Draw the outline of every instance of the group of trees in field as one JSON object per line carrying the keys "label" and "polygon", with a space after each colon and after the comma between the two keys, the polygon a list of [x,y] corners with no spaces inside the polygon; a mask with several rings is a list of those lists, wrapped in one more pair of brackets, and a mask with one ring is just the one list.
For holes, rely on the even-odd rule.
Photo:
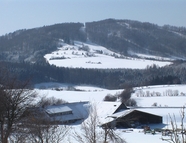
{"label": "group of trees in field", "polygon": [[136,96],[139,97],[150,97],[165,96],[185,96],[185,93],[181,92],[180,94],[178,90],[176,90],[168,89],[162,92],[162,93],[155,91],[149,92],[151,91],[146,90],[148,91],[144,91],[140,89],[141,90],[137,90],[135,93]]}

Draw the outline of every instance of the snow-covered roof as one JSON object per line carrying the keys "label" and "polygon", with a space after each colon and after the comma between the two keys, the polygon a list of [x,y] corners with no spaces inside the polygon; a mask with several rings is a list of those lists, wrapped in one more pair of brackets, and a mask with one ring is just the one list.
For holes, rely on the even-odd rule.
{"label": "snow-covered roof", "polygon": [[65,105],[59,105],[61,106],[56,106],[48,108],[46,111],[48,114],[53,114],[67,112],[72,111],[72,109]]}
{"label": "snow-covered roof", "polygon": [[152,113],[146,111],[145,108],[141,109],[135,108],[131,109],[128,109],[115,113],[109,117],[116,118],[118,118],[123,117],[135,111],[137,111],[149,114],[156,116],[160,116],[158,115],[156,115]]}
{"label": "snow-covered roof", "polygon": [[114,114],[109,117],[117,118],[125,116],[129,114],[135,110],[133,109],[128,109],[121,111]]}
{"label": "snow-covered roof", "polygon": [[122,103],[120,102],[97,102],[96,104],[98,112],[98,114],[106,116],[108,116],[114,113],[119,107]]}
{"label": "snow-covered roof", "polygon": [[67,103],[59,105],[48,106],[45,111],[50,113],[60,113],[65,112],[72,111],[72,114],[60,115],[54,116],[53,115],[52,120],[65,122],[67,121],[79,119],[83,119],[88,117],[88,112],[89,106],[90,108],[89,102],[75,102],[73,103]]}
{"label": "snow-covered roof", "polygon": [[120,106],[122,103],[120,102],[98,102],[96,103],[97,111],[97,112],[99,119],[100,124],[102,124],[106,122],[114,120],[113,118],[110,117],[114,114],[114,113]]}

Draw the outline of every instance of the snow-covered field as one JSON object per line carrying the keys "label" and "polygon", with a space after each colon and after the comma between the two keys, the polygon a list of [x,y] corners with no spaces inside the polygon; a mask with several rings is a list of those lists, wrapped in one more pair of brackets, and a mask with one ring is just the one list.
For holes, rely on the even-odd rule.
{"label": "snow-covered field", "polygon": [[85,43],[76,41],[74,41],[74,45],[69,45],[62,42],[62,40],[61,39],[60,47],[55,51],[51,53],[44,56],[47,61],[52,65],[55,65],[59,67],[81,68],[90,68],[95,69],[93,68],[102,69],[130,68],[133,69],[143,69],[147,67],[149,65],[153,65],[153,64],[161,66],[169,65],[171,62],[156,61],[150,60],[131,58],[123,56],[118,53],[113,52],[104,47],[94,44],[90,42]]}
{"label": "snow-covered field", "polygon": [[[154,114],[159,115],[163,117],[163,124],[156,125],[151,125],[151,128],[170,128],[169,124],[170,120],[168,116],[174,114],[178,123],[178,126],[180,126],[180,113],[181,107],[186,104],[186,85],[158,85],[160,86],[138,87],[134,88],[135,92],[132,96],[137,102],[139,107],[138,110],[140,110]],[[120,93],[123,89],[113,90],[109,90],[97,87],[85,86],[78,86],[65,84],[55,83],[44,83],[36,85],[35,87],[39,95],[43,96],[60,98],[69,102],[87,101],[94,102],[98,102],[103,101],[103,98],[108,94],[114,95]],[[160,139],[162,136],[160,132],[154,135],[150,134],[144,134],[141,129],[116,129],[116,132],[129,143],[138,143],[136,142],[145,143],[161,143],[165,142]],[[69,136],[65,142],[69,142],[76,143],[73,137]],[[79,131],[81,126],[79,125],[75,125],[71,127],[78,131]],[[75,88],[82,91],[69,91]],[[154,103],[157,103],[156,107],[153,106]],[[146,108],[139,108],[144,106]],[[162,108],[164,107],[170,107],[168,108]]]}

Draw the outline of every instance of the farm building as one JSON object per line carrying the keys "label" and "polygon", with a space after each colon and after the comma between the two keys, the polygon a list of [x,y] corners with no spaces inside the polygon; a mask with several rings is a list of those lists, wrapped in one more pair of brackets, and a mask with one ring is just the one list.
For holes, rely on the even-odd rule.
{"label": "farm building", "polygon": [[88,117],[89,111],[88,112],[89,106],[90,108],[89,102],[77,102],[73,103],[67,103],[59,105],[55,105],[49,106],[45,108],[45,111],[50,118],[52,120],[60,124],[67,123],[74,123],[74,122],[82,120]]}
{"label": "farm building", "polygon": [[116,127],[135,127],[141,124],[155,124],[162,123],[162,117],[160,116],[145,112],[135,109],[129,109],[113,114],[113,115],[109,117],[112,117],[116,119]]}
{"label": "farm building", "polygon": [[[101,117],[100,118],[101,123],[100,124],[101,126],[105,126],[106,125],[112,128],[117,127],[126,127],[126,128],[130,127],[134,127],[138,126],[142,124],[157,124],[162,123],[162,117],[154,114],[143,111],[142,111],[141,107],[140,109],[136,108],[130,108],[126,107],[123,103],[117,102],[112,102],[108,103],[108,102],[106,103],[101,103],[103,104],[101,108],[103,110],[108,109],[108,113],[104,114],[103,115],[104,111],[98,111]],[[105,105],[106,104],[108,105]],[[110,108],[107,108],[108,107]]]}

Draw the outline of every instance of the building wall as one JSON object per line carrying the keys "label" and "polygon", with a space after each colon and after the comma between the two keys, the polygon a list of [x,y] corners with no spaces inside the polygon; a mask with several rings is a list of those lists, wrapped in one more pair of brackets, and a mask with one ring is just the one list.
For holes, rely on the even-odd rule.
{"label": "building wall", "polygon": [[116,126],[119,127],[133,127],[138,126],[142,124],[155,124],[162,123],[162,117],[160,116],[155,115],[147,113],[134,110],[134,111],[127,115],[117,119]]}

